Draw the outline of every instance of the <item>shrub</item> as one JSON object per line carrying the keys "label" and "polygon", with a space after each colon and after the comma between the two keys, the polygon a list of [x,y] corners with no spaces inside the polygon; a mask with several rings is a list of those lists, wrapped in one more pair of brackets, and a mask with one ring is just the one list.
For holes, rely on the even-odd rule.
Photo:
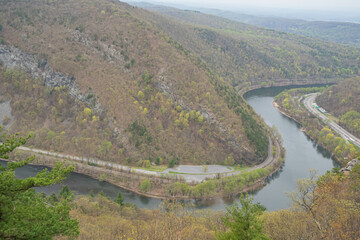
{"label": "shrub", "polygon": [[140,186],[140,190],[143,192],[149,192],[151,189],[151,182],[147,179],[146,179],[142,181]]}

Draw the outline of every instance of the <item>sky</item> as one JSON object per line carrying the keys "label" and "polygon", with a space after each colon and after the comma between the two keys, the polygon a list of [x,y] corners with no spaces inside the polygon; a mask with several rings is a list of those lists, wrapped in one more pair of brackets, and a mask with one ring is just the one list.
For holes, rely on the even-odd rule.
{"label": "sky", "polygon": [[[204,7],[209,8],[230,9],[246,7],[272,8],[279,9],[311,10],[334,11],[352,11],[350,12],[359,11],[360,13],[360,0],[163,0],[161,2],[172,3],[180,3],[193,6]],[[157,0],[160,2],[162,0]]]}

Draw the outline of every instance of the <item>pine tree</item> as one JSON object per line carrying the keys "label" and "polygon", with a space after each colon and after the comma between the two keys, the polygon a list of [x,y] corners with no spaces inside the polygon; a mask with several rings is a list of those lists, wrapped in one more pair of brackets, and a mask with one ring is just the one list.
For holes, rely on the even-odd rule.
{"label": "pine tree", "polygon": [[258,203],[254,204],[251,202],[254,200],[246,195],[246,197],[241,196],[240,199],[241,208],[239,208],[238,204],[235,204],[228,208],[227,207],[227,212],[223,220],[225,226],[228,227],[228,231],[224,232],[217,232],[217,239],[222,240],[239,240],[237,239],[246,240],[265,240],[270,239],[262,233],[263,224],[258,217],[265,211],[265,207]]}
{"label": "pine tree", "polygon": [[[21,161],[8,162],[6,166],[0,166],[0,239],[35,239],[39,240],[46,239],[51,239],[55,236],[77,236],[79,233],[77,220],[70,218],[69,213],[71,209],[67,201],[52,201],[36,192],[33,187],[47,186],[56,183],[60,183],[75,168],[71,166],[67,167],[59,163],[50,171],[45,169],[34,177],[29,177],[25,179],[15,179],[15,169],[26,165],[35,158],[31,157]],[[3,133],[0,145],[0,158],[9,159],[9,154],[17,147],[25,143],[29,137],[20,137],[17,135],[10,135]]]}

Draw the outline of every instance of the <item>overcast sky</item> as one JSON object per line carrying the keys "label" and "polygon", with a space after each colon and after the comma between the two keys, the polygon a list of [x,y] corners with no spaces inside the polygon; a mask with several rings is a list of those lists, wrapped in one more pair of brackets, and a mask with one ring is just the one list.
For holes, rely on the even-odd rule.
{"label": "overcast sky", "polygon": [[223,9],[231,9],[245,7],[275,8],[279,9],[280,8],[286,9],[309,10],[337,11],[351,11],[349,12],[360,11],[360,0],[157,0],[168,3],[181,3],[192,6],[211,7]]}

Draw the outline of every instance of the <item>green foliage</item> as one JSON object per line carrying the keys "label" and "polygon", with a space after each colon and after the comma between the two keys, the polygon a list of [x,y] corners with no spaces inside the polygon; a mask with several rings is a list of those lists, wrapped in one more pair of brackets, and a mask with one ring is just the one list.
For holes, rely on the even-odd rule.
{"label": "green foliage", "polygon": [[225,159],[224,164],[227,165],[233,166],[235,163],[235,161],[232,155],[231,155]]}
{"label": "green foliage", "polygon": [[[15,178],[15,169],[28,164],[34,158],[29,158],[22,161],[8,162],[7,167],[0,167],[0,213],[1,217],[0,226],[0,239],[50,239],[55,236],[75,236],[79,234],[77,221],[69,217],[70,207],[67,201],[56,202],[45,199],[39,194],[35,192],[34,187],[48,186],[55,183],[60,183],[75,168],[71,166],[65,167],[63,164],[57,163],[54,168],[50,171],[45,170],[39,173],[34,177],[29,177],[25,179],[19,179]],[[8,158],[8,154],[16,147],[26,142],[26,138],[20,138],[16,136],[5,135],[3,138],[3,143],[0,148],[0,158]]]}
{"label": "green foliage", "polygon": [[122,194],[120,193],[122,192],[119,192],[117,198],[116,196],[115,202],[120,205],[123,205],[124,203],[124,198]]}
{"label": "green foliage", "polygon": [[356,111],[350,111],[346,113],[341,117],[340,123],[344,125],[348,129],[352,130],[352,131],[356,136],[360,136],[360,113]]}
{"label": "green foliage", "polygon": [[93,111],[89,108],[84,108],[84,112],[83,110],[84,116],[89,117],[93,114]]}
{"label": "green foliage", "polygon": [[152,77],[147,71],[142,75],[142,78],[143,82],[147,85],[151,83]]}
{"label": "green foliage", "polygon": [[227,212],[223,220],[225,226],[228,227],[228,230],[224,232],[217,232],[217,239],[231,240],[235,240],[239,239],[243,240],[266,239],[270,239],[266,235],[262,233],[263,223],[259,220],[259,216],[267,209],[258,203],[252,204],[253,198],[249,198],[247,194],[246,197],[241,196],[240,199],[241,208],[236,204],[228,208],[227,207]]}
{"label": "green foliage", "polygon": [[59,193],[59,197],[60,199],[64,199],[70,201],[72,201],[74,199],[74,195],[73,193],[67,185],[65,186],[61,189]]}
{"label": "green foliage", "polygon": [[98,153],[108,153],[112,148],[113,147],[111,142],[106,140],[104,140],[102,144],[99,148]]}
{"label": "green foliage", "polygon": [[222,193],[230,195],[239,192],[244,189],[244,187],[252,185],[256,181],[261,178],[269,174],[269,169],[257,169],[249,172],[247,170],[240,174],[232,176],[214,179],[209,180],[198,184],[194,186],[183,183],[175,183],[167,185],[166,194],[169,196],[188,196],[196,198],[209,197],[213,196],[217,193]]}
{"label": "green foliage", "polygon": [[151,142],[152,140],[152,136],[148,133],[146,128],[145,125],[140,122],[137,121],[139,120],[135,120],[133,123],[128,126],[127,131],[129,131],[132,135],[130,140],[132,141],[130,142],[135,142],[135,146],[138,147],[142,144],[144,143],[146,144]]}
{"label": "green foliage", "polygon": [[265,128],[262,124],[256,121],[256,113],[250,110],[246,110],[244,106],[248,106],[243,98],[236,93],[235,93],[234,89],[216,82],[215,84],[216,90],[221,97],[222,95],[225,99],[229,108],[234,110],[235,113],[241,116],[242,124],[245,130],[246,135],[250,142],[256,149],[256,154],[258,158],[265,158],[267,154],[268,150],[268,143],[269,145],[268,139]]}
{"label": "green foliage", "polygon": [[317,104],[325,109],[335,117],[339,118],[339,122],[338,124],[345,128],[350,132],[356,136],[360,138],[360,104],[358,104],[360,101],[360,80],[359,76],[354,78],[345,80],[337,84],[332,86],[325,90],[322,94],[318,96],[316,100]]}
{"label": "green foliage", "polygon": [[176,162],[174,158],[171,158],[169,162],[168,161],[168,166],[169,168],[173,168],[174,167]]}
{"label": "green foliage", "polygon": [[140,189],[142,192],[146,192],[145,193],[150,191],[151,189],[151,182],[147,179],[146,179],[142,181],[140,185]]}
{"label": "green foliage", "polygon": [[106,173],[101,173],[99,176],[99,180],[102,181],[106,181],[108,177]]}

